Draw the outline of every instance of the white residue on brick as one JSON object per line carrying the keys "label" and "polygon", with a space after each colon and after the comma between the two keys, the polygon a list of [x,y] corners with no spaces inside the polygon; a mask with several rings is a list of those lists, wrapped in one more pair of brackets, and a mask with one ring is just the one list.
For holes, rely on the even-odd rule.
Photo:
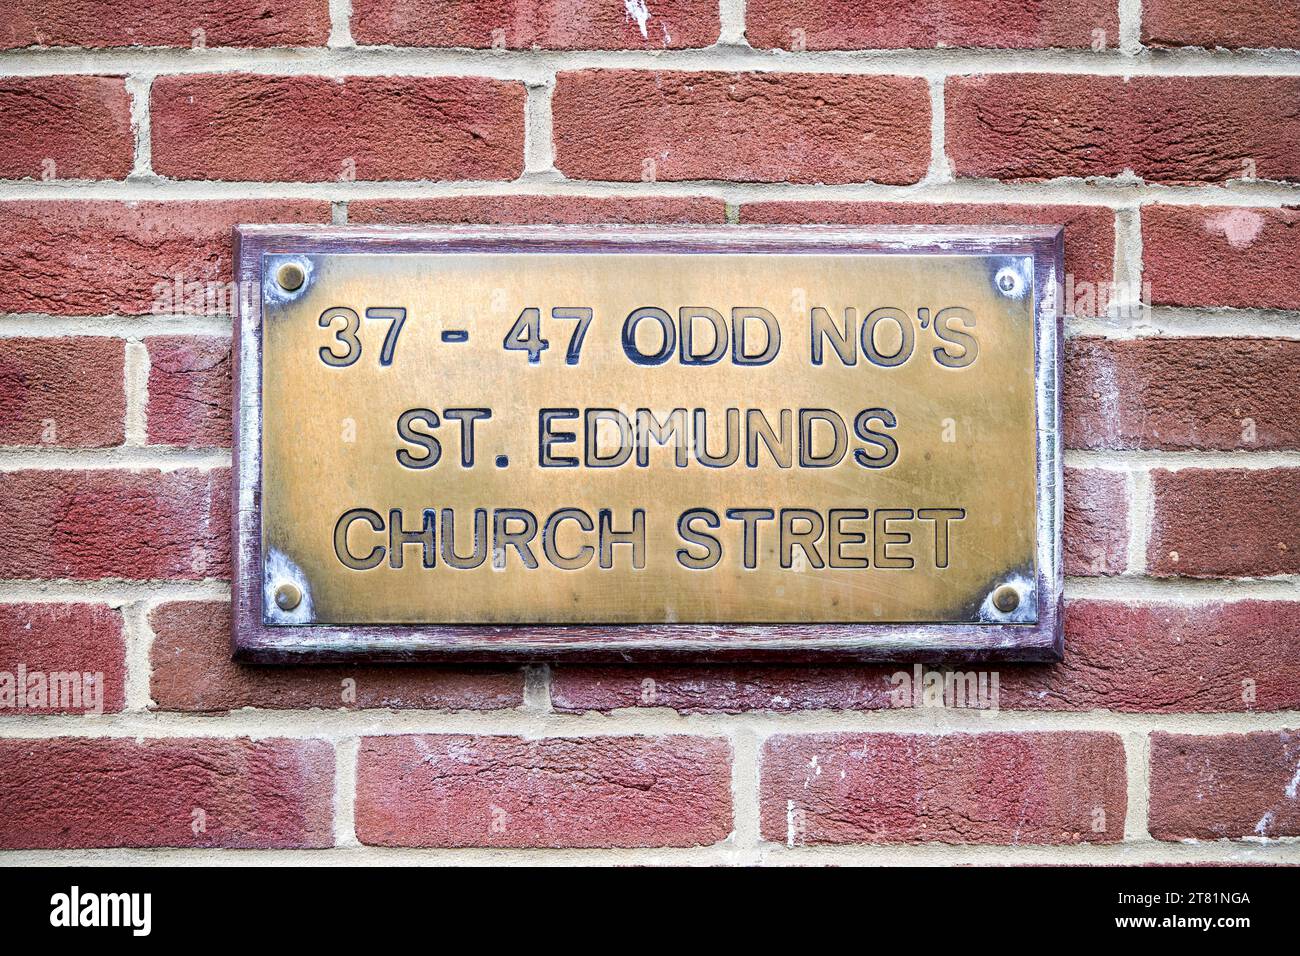
{"label": "white residue on brick", "polygon": [[1234,249],[1246,248],[1257,239],[1265,224],[1264,214],[1251,210],[1238,208],[1221,211],[1208,218],[1206,222],[1207,230],[1220,232]]}
{"label": "white residue on brick", "polygon": [[820,775],[822,771],[819,762],[818,756],[814,755],[809,762],[809,772],[806,777],[804,786],[806,790],[810,786],[814,778]]}
{"label": "white residue on brick", "polygon": [[628,17],[636,21],[640,32],[643,38],[648,38],[647,23],[650,16],[647,5],[646,0],[624,0],[625,9]]}

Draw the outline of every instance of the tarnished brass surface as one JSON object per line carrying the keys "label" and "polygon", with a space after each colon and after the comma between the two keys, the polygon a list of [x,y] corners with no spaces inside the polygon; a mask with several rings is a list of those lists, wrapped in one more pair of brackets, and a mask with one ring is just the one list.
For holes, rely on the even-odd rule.
{"label": "tarnished brass surface", "polygon": [[[298,623],[361,624],[475,623],[956,622],[988,620],[994,591],[1011,581],[1031,589],[1035,576],[1034,291],[1026,260],[986,255],[505,254],[267,255],[264,269],[262,535],[270,594],[284,581],[302,590]],[[646,306],[663,309],[678,327],[683,306],[713,309],[730,336],[734,309],[766,309],[780,326],[780,351],[768,365],[738,365],[730,348],[714,365],[683,365],[680,349],[660,366],[630,360],[621,337],[627,316]],[[644,468],[634,447],[628,463],[613,467],[541,467],[539,409],[620,409],[634,426],[640,408],[664,422],[674,408],[686,410],[686,467],[676,466],[674,446],[648,442]],[[881,365],[866,358],[860,339],[850,367],[825,338],[821,365],[810,360],[815,307],[842,332],[846,307],[856,310],[856,327],[878,308],[898,309],[914,335],[910,358],[888,367],[901,342],[898,317],[879,319],[874,342]],[[833,410],[847,426],[847,454],[831,467],[800,467],[800,410]],[[791,468],[779,467],[764,441],[756,440],[757,466],[747,465],[746,426],[753,408],[779,433],[782,409],[791,409]],[[724,451],[728,408],[738,409],[740,444],[735,464],[706,468],[689,441],[696,408],[707,413],[708,453]],[[600,513],[618,532],[632,528],[634,508],[644,510],[643,567],[634,569],[631,545],[608,546],[609,568],[600,567]],[[707,563],[708,549],[679,535],[679,515],[698,508],[717,513],[719,528],[699,518],[690,526],[719,540],[723,554],[711,569],[687,568],[678,554]],[[536,308],[545,348],[531,364],[524,328],[511,350],[502,341],[528,308]],[[500,530],[524,533],[530,513],[540,526],[524,546],[537,568],[493,532],[499,509],[517,509]],[[577,441],[553,443],[552,456],[584,458],[583,418],[551,421],[550,433],[577,432]],[[740,509],[771,509],[772,520],[758,520],[752,570],[745,568]],[[448,567],[443,534],[444,511],[454,513],[455,551],[486,556],[476,568]],[[474,423],[474,465],[462,465],[464,425],[448,409],[490,409]],[[607,421],[597,429],[596,455],[618,459],[622,444],[617,427]],[[654,320],[644,320],[634,337],[634,352],[654,353],[662,340]],[[408,533],[400,569],[392,567],[390,527],[394,510]],[[288,258],[304,266],[307,281],[288,291],[275,284]],[[583,307],[593,314],[574,365],[565,361],[568,349]],[[709,354],[715,328],[707,317],[695,320],[694,352]],[[588,534],[571,511],[542,542],[548,519],[561,509],[578,509],[597,527]],[[973,328],[947,313],[948,342],[937,335],[936,318],[950,307],[968,309]],[[831,449],[832,425],[813,424],[812,455]],[[816,512],[826,527],[812,540],[813,518],[790,514],[782,548],[782,509]],[[747,349],[762,351],[763,321],[750,319]],[[979,351],[965,367],[943,367],[971,357],[957,331],[975,337]],[[486,509],[486,540],[474,542],[475,509]],[[441,458],[425,468],[430,446],[412,435],[436,436]],[[857,415],[871,409],[891,412],[896,427],[877,414],[857,430]],[[432,509],[430,548],[416,538]],[[868,567],[824,567],[834,554],[841,565],[866,557]],[[1014,620],[1033,620],[1031,594]],[[946,528],[948,560],[942,568],[940,538]]]}

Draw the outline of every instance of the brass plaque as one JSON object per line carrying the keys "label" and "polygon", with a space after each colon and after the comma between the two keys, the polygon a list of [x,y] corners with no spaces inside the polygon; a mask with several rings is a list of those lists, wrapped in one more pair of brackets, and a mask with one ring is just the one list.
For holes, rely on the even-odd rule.
{"label": "brass plaque", "polygon": [[1044,291],[1032,255],[985,246],[761,249],[647,247],[625,242],[593,250],[502,247],[261,251],[259,543],[265,625],[757,624],[1031,624],[1038,621],[1040,568],[1038,298]]}

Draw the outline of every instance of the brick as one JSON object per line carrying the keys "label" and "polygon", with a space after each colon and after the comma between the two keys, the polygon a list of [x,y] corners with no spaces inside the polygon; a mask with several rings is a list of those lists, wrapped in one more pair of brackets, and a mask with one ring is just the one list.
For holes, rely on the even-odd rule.
{"label": "brick", "polygon": [[0,50],[31,46],[82,47],[166,46],[175,47],[256,47],[325,45],[329,30],[328,0],[192,0],[182,5],[157,4],[148,0],[8,0],[0,14]]}
{"label": "brick", "polygon": [[134,135],[131,127],[129,98],[122,77],[90,76],[53,76],[49,77],[9,77],[0,79],[0,127],[5,128],[5,149],[0,151],[0,178],[79,179],[123,179],[133,167]]}
{"label": "brick", "polygon": [[1271,838],[1300,836],[1300,730],[1207,736],[1152,733],[1148,830],[1159,840],[1208,840],[1257,837]]}
{"label": "brick", "polygon": [[0,848],[171,847],[275,848],[332,846],[332,821],[334,754],[332,744],[323,740],[189,738],[148,740],[55,738],[0,740],[0,844]]}
{"label": "brick", "polygon": [[770,201],[742,205],[739,220],[744,223],[771,223],[873,225],[1064,225],[1067,311],[1079,315],[1104,314],[1110,295],[1113,271],[1115,225],[1113,212],[1107,208],[1078,205],[981,204],[967,203],[939,204],[923,203],[796,201]]}
{"label": "brick", "polygon": [[1249,159],[1256,177],[1289,181],[1300,178],[1300,116],[1291,106],[1300,95],[1300,77],[1113,77],[1055,74],[1002,74],[950,78],[945,88],[946,148],[958,176],[1021,180],[1121,175],[1128,168],[1145,181],[1170,184],[1216,183],[1242,177]]}
{"label": "brick", "polygon": [[917,734],[833,734],[779,735],[767,739],[761,754],[760,808],[762,838],[789,845],[862,843],[1039,844],[1114,843],[1122,840],[1127,799],[1124,750],[1118,735],[1092,732],[925,735]]}
{"label": "brick", "polygon": [[1118,19],[1115,5],[1098,0],[1054,0],[1048,3],[1024,3],[1013,0],[939,0],[922,4],[901,0],[882,0],[866,5],[848,0],[748,0],[746,7],[746,39],[756,48],[831,50],[955,47],[1010,48],[1091,47],[1093,30],[1103,30],[1108,46],[1118,45]]}
{"label": "brick", "polygon": [[523,170],[523,111],[525,95],[523,84],[475,77],[433,77],[361,76],[342,78],[237,74],[162,76],[152,84],[152,166],[160,175],[183,179],[300,181],[434,179],[502,180],[516,178]]}
{"label": "brick", "polygon": [[0,514],[0,537],[7,545],[0,552],[0,579],[198,579],[229,576],[230,508],[230,475],[225,469],[208,472],[186,469],[171,472],[99,470],[85,471],[17,471],[0,474],[0,498],[8,505]]}
{"label": "brick", "polygon": [[249,707],[272,709],[324,708],[329,709],[392,708],[496,710],[523,705],[523,677],[520,668],[464,667],[254,667],[232,662],[230,607],[227,602],[169,602],[152,609],[149,620],[153,632],[151,694],[158,710],[217,712]]}
{"label": "brick", "polygon": [[721,224],[727,220],[724,201],[705,197],[649,197],[607,198],[572,196],[511,196],[463,196],[422,199],[396,199],[356,200],[348,203],[348,219],[350,223],[418,224],[423,223],[478,224],[585,224],[589,223],[666,224],[684,223]]}
{"label": "brick", "polygon": [[1238,449],[1272,450],[1300,448],[1300,341],[1273,339],[1189,338],[1120,340],[1077,338],[1066,343],[1063,383],[1064,434],[1067,447],[1093,449],[1231,450]]}
{"label": "brick", "polygon": [[124,439],[125,394],[124,387],[125,342],[113,338],[83,337],[79,338],[7,338],[0,349],[0,446],[43,445],[61,447],[106,447],[120,444]]}
{"label": "brick", "polygon": [[362,740],[357,769],[356,831],[360,842],[371,845],[442,847],[487,846],[518,847],[647,847],[707,845],[721,841],[731,833],[730,746],[724,739],[680,736],[655,737],[521,738],[450,735],[371,737]]}
{"label": "brick", "polygon": [[1122,473],[1100,469],[1066,468],[1064,474],[1064,505],[1063,538],[1064,570],[1067,575],[1090,576],[1121,574],[1126,570],[1129,532],[1127,488],[1126,478]]}
{"label": "brick", "polygon": [[[121,613],[102,604],[35,604],[0,604],[0,714],[119,712],[124,706],[125,652]],[[82,674],[82,679],[70,682],[59,680],[62,691],[53,688],[54,674]],[[26,681],[18,680],[20,666],[26,673]],[[6,690],[6,677],[14,683]]]}
{"label": "brick", "polygon": [[1251,470],[1191,468],[1175,471],[1159,469],[1152,472],[1153,514],[1147,557],[1149,573],[1157,577],[1180,576],[1201,578],[1224,577],[1259,577],[1300,572],[1300,469],[1280,468]]}
{"label": "brick", "polygon": [[230,447],[232,439],[232,361],[230,340],[223,337],[181,336],[161,336],[144,339],[149,354],[148,399],[146,419],[148,443],[194,447]]}
{"label": "brick", "polygon": [[559,666],[552,673],[552,707],[561,712],[606,711],[636,707],[660,707],[687,713],[736,713],[759,710],[786,712],[816,709],[878,710],[891,707],[890,691],[897,687],[888,678],[906,665],[825,666],[821,667],[748,665],[742,666],[701,665],[650,667],[610,666]]}
{"label": "brick", "polygon": [[232,229],[237,223],[329,223],[331,214],[329,202],[259,200],[249,201],[119,203],[108,201],[0,201],[0,229],[9,239],[0,246],[0,312],[41,312],[61,315],[142,314],[232,314],[235,301],[229,284],[233,282]]}
{"label": "brick", "polygon": [[1145,45],[1167,47],[1188,46],[1236,48],[1300,48],[1300,8],[1267,0],[1199,0],[1195,4],[1183,0],[1142,0],[1142,40]]}
{"label": "brick", "polygon": [[718,5],[710,0],[663,0],[652,5],[641,4],[645,20],[631,14],[632,5],[591,0],[443,0],[435,5],[417,0],[354,0],[351,32],[357,43],[414,46],[525,49],[595,50],[652,49],[700,47],[712,45],[719,36]]}
{"label": "brick", "polygon": [[1153,305],[1255,308],[1300,309],[1300,208],[1178,207],[1155,205],[1142,209],[1144,280],[1150,284],[1150,297]]}
{"label": "brick", "polygon": [[929,161],[929,96],[923,78],[779,73],[672,72],[620,70],[586,70],[559,74],[552,104],[556,167],[570,178],[627,181],[649,179],[824,183],[875,181],[894,184],[916,183],[925,175]]}
{"label": "brick", "polygon": [[1134,713],[1238,712],[1292,710],[1300,706],[1300,603],[1267,601],[1219,602],[1186,606],[1084,600],[1067,602],[1065,616],[1065,660],[1058,664],[999,667],[998,706],[1004,710],[1105,710]]}

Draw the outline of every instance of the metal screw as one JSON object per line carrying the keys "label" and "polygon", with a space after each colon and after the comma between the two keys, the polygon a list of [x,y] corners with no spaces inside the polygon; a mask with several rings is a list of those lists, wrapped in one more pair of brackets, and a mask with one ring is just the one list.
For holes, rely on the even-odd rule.
{"label": "metal screw", "polygon": [[302,596],[300,589],[292,583],[286,583],[279,586],[275,593],[275,601],[280,610],[291,611],[300,604]]}
{"label": "metal screw", "polygon": [[994,605],[1000,612],[1008,614],[1016,610],[1020,602],[1020,595],[1016,588],[1010,585],[1002,585],[995,590],[992,600]]}
{"label": "metal screw", "polygon": [[1013,267],[1004,267],[995,274],[995,284],[1002,294],[1008,296],[1019,296],[1023,288],[1023,279]]}
{"label": "metal screw", "polygon": [[276,276],[278,284],[286,291],[293,292],[302,287],[306,280],[305,272],[302,266],[294,262],[287,262],[280,266]]}

